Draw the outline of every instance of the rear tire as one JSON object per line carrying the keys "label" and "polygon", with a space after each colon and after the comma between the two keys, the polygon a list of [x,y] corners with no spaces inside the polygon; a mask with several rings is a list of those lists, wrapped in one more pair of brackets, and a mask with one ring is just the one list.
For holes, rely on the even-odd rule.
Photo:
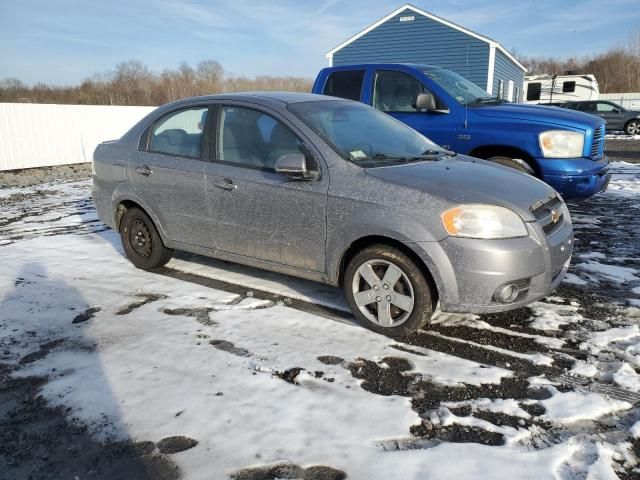
{"label": "rear tire", "polygon": [[535,172],[528,163],[521,159],[515,159],[510,157],[502,156],[497,156],[486,159],[487,160],[501,165],[506,166],[530,175],[535,176]]}
{"label": "rear tire", "polygon": [[345,271],[343,289],[349,305],[357,320],[366,328],[390,337],[400,337],[408,335],[425,326],[431,318],[433,310],[433,298],[429,284],[423,273],[413,260],[397,249],[383,244],[376,244],[368,247],[357,253],[348,264]]}
{"label": "rear tire", "polygon": [[630,120],[625,126],[624,130],[627,135],[636,135],[640,134],[640,120],[637,120],[633,119],[635,120]]}
{"label": "rear tire", "polygon": [[165,247],[159,234],[153,222],[147,214],[142,210],[133,206],[125,212],[120,223],[120,228],[121,240],[126,254],[129,260],[138,268],[145,270],[150,270],[159,268],[163,266],[172,258],[173,250]]}

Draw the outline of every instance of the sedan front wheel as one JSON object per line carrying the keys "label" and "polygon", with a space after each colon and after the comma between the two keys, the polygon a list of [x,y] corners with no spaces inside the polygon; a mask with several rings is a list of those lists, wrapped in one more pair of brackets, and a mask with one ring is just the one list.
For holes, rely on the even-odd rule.
{"label": "sedan front wheel", "polygon": [[399,337],[407,335],[425,326],[431,317],[433,309],[431,291],[425,276],[412,259],[397,249],[384,245],[373,245],[356,254],[346,268],[343,286],[347,300],[352,311],[361,324],[374,331],[392,337]]}

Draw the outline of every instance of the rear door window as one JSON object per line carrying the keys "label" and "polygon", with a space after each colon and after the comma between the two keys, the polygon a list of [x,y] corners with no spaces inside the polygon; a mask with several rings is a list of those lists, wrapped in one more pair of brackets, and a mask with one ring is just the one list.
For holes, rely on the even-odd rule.
{"label": "rear door window", "polygon": [[360,100],[365,71],[363,70],[347,70],[345,71],[337,71],[330,74],[325,84],[323,94],[358,101]]}
{"label": "rear door window", "polygon": [[201,158],[203,138],[203,131],[208,111],[208,107],[199,107],[191,109],[187,109],[174,112],[168,114],[155,123],[150,132],[149,136],[148,151],[155,153],[165,154],[195,158]]}

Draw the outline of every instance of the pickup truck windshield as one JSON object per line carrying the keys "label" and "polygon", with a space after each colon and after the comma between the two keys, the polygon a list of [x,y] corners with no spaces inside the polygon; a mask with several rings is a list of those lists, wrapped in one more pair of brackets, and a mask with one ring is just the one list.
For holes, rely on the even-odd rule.
{"label": "pickup truck windshield", "polygon": [[430,140],[404,124],[377,110],[357,102],[334,100],[303,102],[290,104],[288,108],[336,151],[343,159],[367,168],[399,163],[428,160],[433,160],[452,153],[439,147]]}
{"label": "pickup truck windshield", "polygon": [[500,101],[496,97],[492,97],[489,93],[456,73],[449,70],[437,68],[423,70],[423,73],[429,78],[435,82],[450,94],[456,101],[462,105],[467,105],[481,103],[485,103],[491,101],[496,102]]}

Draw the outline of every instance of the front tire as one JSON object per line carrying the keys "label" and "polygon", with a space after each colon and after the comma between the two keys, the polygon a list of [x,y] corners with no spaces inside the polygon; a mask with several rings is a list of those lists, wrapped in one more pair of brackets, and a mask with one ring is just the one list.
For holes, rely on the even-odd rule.
{"label": "front tire", "polygon": [[521,159],[517,159],[509,157],[503,156],[496,156],[487,159],[489,161],[505,166],[512,168],[519,171],[530,175],[535,176],[535,172],[528,163]]}
{"label": "front tire", "polygon": [[171,258],[173,254],[173,250],[165,247],[159,234],[152,220],[145,212],[138,208],[133,207],[126,210],[122,218],[120,229],[121,239],[125,252],[129,260],[138,268],[145,270],[151,270],[159,268],[165,265]]}
{"label": "front tire", "polygon": [[630,120],[625,126],[625,133],[628,135],[636,135],[640,134],[640,120]]}
{"label": "front tire", "polygon": [[413,260],[399,250],[382,244],[367,247],[355,255],[346,267],[343,287],[348,303],[354,315],[364,327],[390,337],[403,337],[425,326],[432,316],[433,304],[431,289],[423,273]]}

